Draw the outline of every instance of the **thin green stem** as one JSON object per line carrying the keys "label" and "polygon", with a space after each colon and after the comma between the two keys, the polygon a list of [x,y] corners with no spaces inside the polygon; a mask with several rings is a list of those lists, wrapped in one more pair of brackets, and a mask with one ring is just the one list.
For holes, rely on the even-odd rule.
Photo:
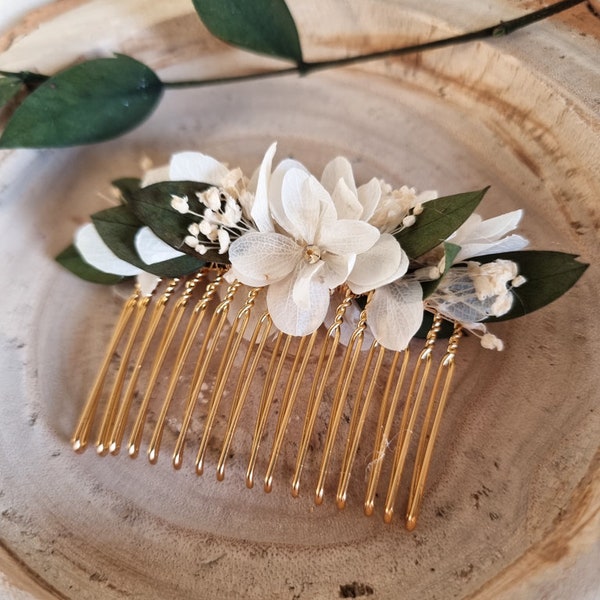
{"label": "thin green stem", "polygon": [[171,82],[163,82],[165,89],[172,89],[207,86],[263,79],[292,74],[306,74],[316,71],[342,67],[366,62],[442,48],[490,38],[502,37],[554,15],[565,11],[587,0],[562,0],[541,9],[507,21],[502,21],[493,25],[471,32],[418,44],[339,59],[311,62],[307,62],[291,67],[277,70],[199,80],[191,80]]}

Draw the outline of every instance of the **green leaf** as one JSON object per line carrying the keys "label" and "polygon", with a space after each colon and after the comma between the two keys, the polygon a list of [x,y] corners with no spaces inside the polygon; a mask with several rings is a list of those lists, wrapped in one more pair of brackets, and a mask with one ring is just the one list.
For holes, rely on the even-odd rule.
{"label": "green leaf", "polygon": [[87,281],[95,283],[110,285],[116,284],[124,279],[122,276],[106,273],[95,268],[85,262],[73,244],[56,256],[55,260],[65,268],[77,276]]}
{"label": "green leaf", "polygon": [[0,140],[0,147],[7,148],[25,147],[30,148],[61,147],[104,141],[118,136],[137,126],[153,111],[161,96],[163,85],[154,72],[143,64],[127,56],[119,55],[115,57],[91,60],[72,67],[48,79],[29,95],[17,109],[8,123]]}
{"label": "green leaf", "polygon": [[141,180],[138,178],[122,178],[111,181],[111,185],[119,191],[121,196],[121,200],[126,204],[128,204],[132,194],[140,189]]}
{"label": "green leaf", "polygon": [[192,273],[200,269],[204,264],[203,260],[189,256],[178,257],[170,260],[148,265],[140,259],[135,248],[135,236],[143,224],[131,211],[127,206],[118,206],[98,212],[92,215],[92,220],[99,234],[115,255],[129,263],[147,272],[163,277],[175,277]]}
{"label": "green leaf", "polygon": [[[132,194],[129,205],[138,218],[152,229],[155,234],[169,245],[196,258],[199,256],[195,250],[184,243],[184,239],[188,233],[188,225],[195,221],[186,215],[181,214],[172,208],[170,203],[173,196],[187,197],[191,211],[202,215],[205,208],[196,197],[196,193],[208,189],[211,185],[203,183],[186,181],[170,181],[162,182],[141,188]],[[202,257],[205,261],[223,264],[228,262],[227,254],[220,255],[215,251],[209,251]]]}
{"label": "green leaf", "polygon": [[444,247],[445,265],[443,273],[438,279],[430,281],[422,282],[421,284],[423,291],[423,297],[424,299],[430,296],[437,288],[439,286],[445,275],[451,267],[454,260],[460,251],[461,247],[458,245],[447,242],[444,242]]}
{"label": "green leaf", "polygon": [[404,229],[395,236],[404,250],[410,258],[417,258],[437,246],[461,226],[477,207],[490,187],[486,187],[482,190],[458,194],[439,198],[423,204],[423,212],[417,216],[416,221],[413,225]]}
{"label": "green leaf", "polygon": [[568,291],[581,277],[589,265],[579,262],[576,255],[552,251],[517,251],[476,257],[477,262],[486,263],[499,259],[510,260],[518,264],[519,268],[519,274],[525,277],[526,281],[523,285],[512,289],[515,299],[509,312],[499,317],[489,317],[486,322],[503,321],[519,317],[534,311],[552,302]]}
{"label": "green leaf", "polygon": [[299,64],[303,63],[301,47],[298,32],[292,16],[284,0],[193,0],[194,6],[201,19],[212,34],[228,43],[259,53],[290,59]]}
{"label": "green leaf", "polygon": [[19,92],[23,85],[22,81],[16,77],[11,76],[0,78],[0,109],[10,102]]}

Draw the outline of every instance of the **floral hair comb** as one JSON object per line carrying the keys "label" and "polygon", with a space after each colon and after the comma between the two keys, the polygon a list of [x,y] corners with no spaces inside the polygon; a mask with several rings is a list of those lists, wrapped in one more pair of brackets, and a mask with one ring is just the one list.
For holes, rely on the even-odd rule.
{"label": "floral hair comb", "polygon": [[[391,521],[404,477],[408,480],[406,527],[415,528],[432,454],[451,386],[459,342],[465,332],[478,337],[483,348],[503,350],[503,342],[487,329],[489,323],[519,317],[556,299],[574,284],[588,267],[567,253],[523,250],[528,240],[513,232],[523,216],[520,210],[484,220],[474,212],[487,190],[442,197],[405,186],[396,189],[378,178],[357,186],[349,160],[339,156],[326,165],[319,180],[297,161],[287,159],[272,168],[276,145],[271,145],[252,179],[208,156],[190,151],[174,155],[168,166],[147,171],[142,180],[118,179],[120,204],[93,215],[91,222],[78,230],[74,244],[57,257],[62,264],[85,279],[111,284],[136,275],[137,283],[120,316],[104,360],[73,437],[74,450],[83,451],[94,432],[98,454],[118,453],[124,443],[130,456],[136,457],[148,432],[148,458],[153,464],[158,460],[166,428],[175,429],[172,463],[177,470],[183,466],[185,449],[196,438],[195,470],[200,475],[214,456],[218,479],[223,479],[232,448],[247,456],[246,486],[253,487],[262,448],[271,445],[264,462],[264,489],[271,492],[280,455],[287,449],[290,421],[301,421],[299,438],[293,440],[292,495],[299,495],[302,471],[316,474],[315,503],[320,504],[331,485],[339,508],[344,507],[358,454],[368,454],[363,512],[373,514],[378,490],[383,491],[385,521]],[[412,459],[412,475],[405,474]]]}

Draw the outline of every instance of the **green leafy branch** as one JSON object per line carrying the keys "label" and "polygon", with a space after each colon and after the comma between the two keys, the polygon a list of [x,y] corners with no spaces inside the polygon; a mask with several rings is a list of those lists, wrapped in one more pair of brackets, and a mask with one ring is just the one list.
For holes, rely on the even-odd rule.
{"label": "green leafy branch", "polygon": [[41,148],[73,146],[104,141],[124,134],[146,120],[157,106],[165,89],[178,89],[245,81],[294,74],[304,75],[316,71],[436,49],[483,39],[504,36],[581,3],[586,0],[562,0],[539,10],[471,32],[418,44],[338,59],[310,62],[304,60],[297,27],[284,0],[193,0],[196,11],[210,32],[227,43],[255,52],[293,61],[294,66],[270,71],[206,79],[165,82],[145,64],[125,55],[86,61],[51,76],[24,71],[15,73],[0,70],[0,108],[9,103],[18,103],[20,96],[25,96],[10,118],[0,139],[0,148]]}

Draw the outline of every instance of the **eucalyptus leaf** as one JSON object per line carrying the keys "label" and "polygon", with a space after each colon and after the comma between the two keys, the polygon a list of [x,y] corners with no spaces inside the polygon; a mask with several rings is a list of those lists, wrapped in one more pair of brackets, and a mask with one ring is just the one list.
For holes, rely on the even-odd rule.
{"label": "eucalyptus leaf", "polygon": [[85,262],[73,244],[72,244],[56,256],[55,260],[65,268],[80,278],[90,282],[108,285],[112,285],[118,283],[124,279],[122,276],[106,273],[97,269]]}
{"label": "eucalyptus leaf", "polygon": [[119,55],[113,58],[104,58],[87,61],[67,69],[45,81],[22,102],[9,121],[0,140],[0,148],[24,147],[29,148],[61,147],[98,142],[117,137],[138,125],[153,111],[162,94],[163,84],[152,70],[145,65],[127,56]]}
{"label": "eucalyptus leaf", "polygon": [[[197,222],[198,218],[192,219],[186,215],[178,212],[171,207],[171,200],[173,196],[187,197],[190,210],[198,214],[203,214],[205,208],[196,197],[196,192],[201,192],[211,187],[209,184],[189,181],[169,181],[158,183],[144,187],[131,194],[129,205],[138,218],[151,229],[161,239],[171,246],[193,257],[198,258],[198,253],[184,242],[184,238],[188,235],[188,227],[190,223]],[[227,255],[221,255],[214,251],[210,251],[201,256],[206,261],[224,264],[228,261]]]}
{"label": "eucalyptus leaf", "polygon": [[0,108],[4,107],[7,104],[17,95],[22,88],[23,82],[19,78],[12,76],[0,78]]}
{"label": "eucalyptus leaf", "polygon": [[292,16],[284,0],[193,0],[195,9],[205,25],[212,34],[226,42],[255,52],[293,60],[299,64],[303,63],[301,47],[298,32]]}
{"label": "eucalyptus leaf", "polygon": [[416,217],[416,221],[413,225],[402,230],[395,237],[409,257],[414,259],[424,254],[441,243],[462,225],[477,207],[490,187],[486,187],[482,190],[457,194],[443,197],[424,203],[422,213]]}
{"label": "eucalyptus leaf", "polygon": [[100,236],[116,256],[137,267],[144,271],[163,277],[174,277],[186,275],[197,271],[203,266],[205,261],[187,255],[169,260],[148,265],[140,259],[135,247],[135,236],[143,224],[132,212],[127,206],[117,206],[99,212],[92,215],[92,220]]}
{"label": "eucalyptus leaf", "polygon": [[552,302],[564,294],[576,283],[586,270],[589,265],[578,261],[576,255],[553,251],[518,251],[476,257],[479,263],[487,263],[499,259],[510,260],[518,264],[519,272],[526,280],[524,284],[511,290],[515,297],[511,311],[499,317],[489,317],[486,322],[504,321],[525,315],[538,309]]}
{"label": "eucalyptus leaf", "polygon": [[444,242],[444,249],[445,265],[443,273],[438,279],[430,281],[422,282],[421,285],[423,289],[423,297],[424,299],[430,296],[438,287],[443,279],[444,276],[451,267],[454,260],[462,248],[458,245],[447,242]]}

